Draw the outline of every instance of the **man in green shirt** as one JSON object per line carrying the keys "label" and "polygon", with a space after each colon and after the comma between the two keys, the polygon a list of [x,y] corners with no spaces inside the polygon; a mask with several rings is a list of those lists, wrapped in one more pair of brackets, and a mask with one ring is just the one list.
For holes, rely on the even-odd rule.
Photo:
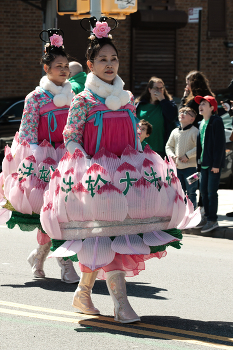
{"label": "man in green shirt", "polygon": [[70,81],[72,88],[72,89],[76,95],[84,90],[86,78],[87,76],[85,72],[83,72],[83,68],[81,64],[79,62],[73,61],[69,63],[70,75],[69,81]]}

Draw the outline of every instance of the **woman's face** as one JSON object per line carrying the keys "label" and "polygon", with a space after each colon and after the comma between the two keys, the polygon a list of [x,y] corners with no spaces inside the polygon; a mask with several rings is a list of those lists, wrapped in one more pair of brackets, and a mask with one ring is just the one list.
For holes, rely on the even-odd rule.
{"label": "woman's face", "polygon": [[150,93],[151,97],[151,101],[154,102],[158,100],[160,100],[161,96],[164,96],[164,84],[161,82],[154,82],[153,86],[154,87],[150,89],[150,88],[148,89]]}
{"label": "woman's face", "polygon": [[59,86],[63,84],[69,76],[69,66],[68,59],[65,57],[61,56],[57,56],[54,61],[52,61],[50,68],[49,66],[45,64],[44,67],[44,69],[47,74],[48,79],[52,81],[54,84]]}
{"label": "woman's face", "polygon": [[116,51],[115,50],[111,45],[107,44],[106,43],[100,50],[97,56],[95,57],[94,62],[88,61],[87,60],[87,64],[89,68],[96,76],[102,80],[107,83],[112,84],[113,81],[117,74],[119,66],[119,62]]}

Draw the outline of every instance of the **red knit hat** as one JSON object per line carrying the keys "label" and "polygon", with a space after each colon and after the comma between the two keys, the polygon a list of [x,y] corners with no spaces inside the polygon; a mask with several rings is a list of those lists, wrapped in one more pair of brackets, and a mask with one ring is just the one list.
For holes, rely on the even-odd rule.
{"label": "red knit hat", "polygon": [[208,101],[210,104],[210,105],[214,107],[214,112],[217,111],[218,107],[218,105],[216,99],[212,96],[206,95],[208,96],[196,96],[195,99],[194,99],[197,104],[200,104],[201,101],[204,100]]}

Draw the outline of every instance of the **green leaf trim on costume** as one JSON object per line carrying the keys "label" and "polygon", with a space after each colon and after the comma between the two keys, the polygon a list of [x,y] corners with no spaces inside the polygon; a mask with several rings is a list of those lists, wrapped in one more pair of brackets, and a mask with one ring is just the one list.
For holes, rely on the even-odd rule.
{"label": "green leaf trim on costume", "polygon": [[[155,253],[163,251],[169,246],[171,246],[177,249],[180,249],[182,244],[180,241],[175,241],[164,245],[158,246],[150,246],[150,253]],[[172,229],[164,230],[162,231],[166,232],[171,235],[175,237],[174,238],[182,239],[182,235],[181,230],[175,229],[176,228]],[[65,240],[59,240],[51,239],[52,243],[52,245],[50,249],[51,251],[55,251],[58,248],[64,243],[67,241]],[[69,259],[75,262],[77,262],[79,261],[77,255],[77,254],[74,255],[69,257],[65,257],[62,259],[66,260]],[[113,241],[116,237],[117,236],[112,236],[110,237],[109,238]],[[142,238],[143,238],[143,233],[139,233],[141,234],[137,234]],[[82,241],[84,240],[83,238]]]}
{"label": "green leaf trim on costume", "polygon": [[40,215],[38,214],[33,213],[32,215],[28,214],[23,214],[18,212],[14,210],[12,213],[11,217],[6,223],[6,224],[9,229],[12,229],[16,226],[14,225],[18,225],[21,230],[24,231],[32,231],[37,228],[41,230],[44,233],[46,233],[43,229],[41,225],[40,219]]}

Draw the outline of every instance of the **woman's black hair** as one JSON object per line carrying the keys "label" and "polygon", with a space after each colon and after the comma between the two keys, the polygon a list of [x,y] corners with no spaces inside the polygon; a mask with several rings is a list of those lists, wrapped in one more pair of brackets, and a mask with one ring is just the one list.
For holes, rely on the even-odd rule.
{"label": "woman's black hair", "polygon": [[45,52],[41,59],[40,63],[43,64],[47,64],[45,65],[51,66],[51,64],[56,58],[57,57],[59,56],[66,57],[68,61],[69,57],[64,50],[56,49],[58,50],[54,50],[47,52]]}
{"label": "woman's black hair", "polygon": [[92,62],[93,63],[95,58],[98,54],[101,49],[106,45],[111,45],[116,52],[118,57],[118,52],[111,38],[108,37],[99,39],[95,37],[95,38],[91,40],[91,38],[86,53],[86,59]]}
{"label": "woman's black hair", "polygon": [[[49,28],[51,29],[41,31],[39,35],[40,39],[44,42],[46,43],[44,47],[44,54],[41,59],[40,63],[43,64],[47,64],[45,65],[51,66],[51,63],[57,58],[55,57],[61,56],[65,57],[69,60],[69,56],[66,53],[64,48],[63,41],[59,43],[61,46],[52,45],[50,39],[51,41],[51,37],[55,36],[64,37],[64,33],[61,29],[53,28]],[[48,34],[49,40],[47,41],[43,39],[42,35],[45,31]]]}

